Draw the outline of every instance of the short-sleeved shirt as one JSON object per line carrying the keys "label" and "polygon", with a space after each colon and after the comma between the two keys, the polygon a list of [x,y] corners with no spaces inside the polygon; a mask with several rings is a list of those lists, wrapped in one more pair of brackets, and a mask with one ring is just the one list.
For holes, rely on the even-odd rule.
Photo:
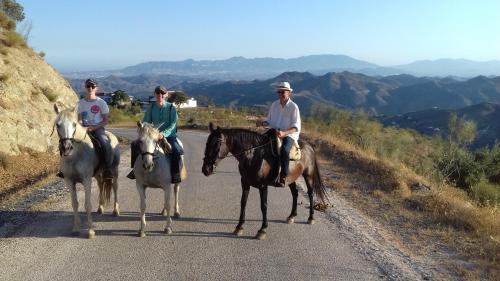
{"label": "short-sleeved shirt", "polygon": [[87,127],[89,126],[93,126],[97,125],[103,121],[102,114],[109,114],[109,107],[103,99],[98,97],[97,96],[95,100],[88,101],[84,98],[79,101],[78,106],[78,113],[81,117],[82,121],[82,125]]}
{"label": "short-sleeved shirt", "polygon": [[301,129],[301,121],[299,109],[297,105],[289,98],[287,102],[284,107],[281,105],[280,100],[273,102],[270,107],[266,121],[268,122],[271,127],[284,131],[296,127],[297,131],[287,136],[291,137],[296,143],[298,141]]}
{"label": "short-sleeved shirt", "polygon": [[156,126],[162,124],[159,130],[165,137],[176,137],[177,125],[177,119],[178,119],[176,107],[172,103],[166,102],[161,106],[154,102],[150,106],[147,110],[142,121],[154,124]]}

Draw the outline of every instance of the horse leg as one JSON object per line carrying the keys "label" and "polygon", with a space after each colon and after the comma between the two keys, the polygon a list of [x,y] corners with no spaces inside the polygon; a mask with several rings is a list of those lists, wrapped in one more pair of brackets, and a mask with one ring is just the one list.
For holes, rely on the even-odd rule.
{"label": "horse leg", "polygon": [[239,222],[234,231],[232,233],[238,236],[239,236],[243,234],[243,225],[245,221],[245,210],[249,192],[250,188],[250,186],[242,183],[242,193],[241,200],[240,205],[241,203]]}
{"label": "horse leg", "polygon": [[145,218],[146,202],[145,203],[146,196],[145,191],[145,187],[141,184],[136,183],[136,186],[139,194],[140,200],[140,228],[138,234],[139,237],[145,237],[145,230],[146,222]]}
{"label": "horse leg", "polygon": [[179,183],[176,183],[174,186],[174,218],[178,219],[179,217],[180,219],[179,202],[179,190],[180,186]]}
{"label": "horse leg", "polygon": [[85,207],[87,215],[88,233],[88,238],[90,239],[95,238],[95,232],[92,220],[92,215],[91,211],[92,207],[91,198],[91,178],[90,178],[83,180],[83,184],[85,189]]}
{"label": "horse leg", "polygon": [[313,188],[312,177],[306,176],[304,176],[307,188],[307,192],[309,199],[309,217],[307,223],[311,225],[314,224],[314,211],[313,192]]}
{"label": "horse leg", "polygon": [[104,210],[105,200],[103,192],[103,184],[104,184],[103,180],[101,176],[96,176],[96,180],[98,185],[99,192],[99,196],[98,205],[97,214],[103,214]]}
{"label": "horse leg", "polygon": [[118,216],[120,215],[118,200],[117,194],[118,188],[118,184],[116,176],[113,181],[113,185],[114,199],[113,216],[117,217]]}
{"label": "horse leg", "polygon": [[290,191],[291,191],[293,200],[292,205],[292,210],[288,218],[287,219],[287,223],[289,224],[293,224],[294,222],[294,217],[298,216],[297,215],[297,203],[298,193],[297,186],[295,182],[293,182],[289,185]]}
{"label": "horse leg", "polygon": [[267,218],[267,203],[268,187],[264,186],[260,188],[259,189],[261,205],[261,209],[263,218],[262,227],[258,232],[256,236],[257,240],[262,240],[266,238],[266,231],[265,231],[268,225]]}
{"label": "horse leg", "polygon": [[66,186],[68,186],[70,190],[72,205],[74,217],[74,222],[72,231],[72,235],[75,236],[79,235],[79,231],[81,223],[81,221],[80,216],[78,212],[79,204],[77,198],[77,194],[76,187],[74,183],[69,181],[66,181]]}
{"label": "horse leg", "polygon": [[172,221],[170,215],[170,203],[171,189],[171,185],[169,182],[164,188],[164,197],[165,195],[164,202],[164,210],[166,210],[166,226],[164,230],[165,234],[170,234],[172,233],[172,229],[171,225]]}

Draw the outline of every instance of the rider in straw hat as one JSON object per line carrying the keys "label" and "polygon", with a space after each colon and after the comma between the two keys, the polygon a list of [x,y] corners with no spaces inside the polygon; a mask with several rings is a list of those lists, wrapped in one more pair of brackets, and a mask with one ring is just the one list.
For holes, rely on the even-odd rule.
{"label": "rider in straw hat", "polygon": [[258,120],[256,124],[258,126],[269,126],[278,130],[278,136],[282,141],[282,145],[280,155],[281,167],[279,179],[275,186],[284,187],[286,184],[286,179],[289,169],[289,155],[293,144],[298,142],[301,126],[301,120],[298,106],[290,98],[293,89],[291,87],[289,82],[280,82],[274,85],[279,99],[272,103],[267,116],[267,120]]}

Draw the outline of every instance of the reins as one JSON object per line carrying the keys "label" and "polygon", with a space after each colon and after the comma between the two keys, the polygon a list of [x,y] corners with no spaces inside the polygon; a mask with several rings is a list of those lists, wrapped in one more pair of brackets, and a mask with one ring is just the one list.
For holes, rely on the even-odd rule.
{"label": "reins", "polygon": [[[221,160],[226,158],[239,156],[240,155],[252,150],[263,147],[269,144],[270,144],[271,148],[271,151],[273,151],[272,146],[272,144],[273,140],[271,139],[270,141],[262,145],[257,146],[253,147],[250,148],[242,151],[242,152],[235,154],[227,155],[223,157],[218,157],[220,156],[216,157]],[[276,156],[274,153],[273,154],[273,156]]]}

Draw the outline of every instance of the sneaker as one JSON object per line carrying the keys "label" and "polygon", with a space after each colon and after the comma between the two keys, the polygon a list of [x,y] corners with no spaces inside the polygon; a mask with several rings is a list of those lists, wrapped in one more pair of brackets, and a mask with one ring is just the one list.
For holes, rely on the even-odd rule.
{"label": "sneaker", "polygon": [[62,172],[60,170],[56,175],[57,177],[64,178],[64,176]]}
{"label": "sneaker", "polygon": [[179,183],[181,182],[181,178],[180,174],[174,174],[173,173],[171,182],[175,184],[175,183]]}
{"label": "sneaker", "polygon": [[134,170],[133,170],[129,172],[126,177],[132,180],[137,178],[135,178]]}

